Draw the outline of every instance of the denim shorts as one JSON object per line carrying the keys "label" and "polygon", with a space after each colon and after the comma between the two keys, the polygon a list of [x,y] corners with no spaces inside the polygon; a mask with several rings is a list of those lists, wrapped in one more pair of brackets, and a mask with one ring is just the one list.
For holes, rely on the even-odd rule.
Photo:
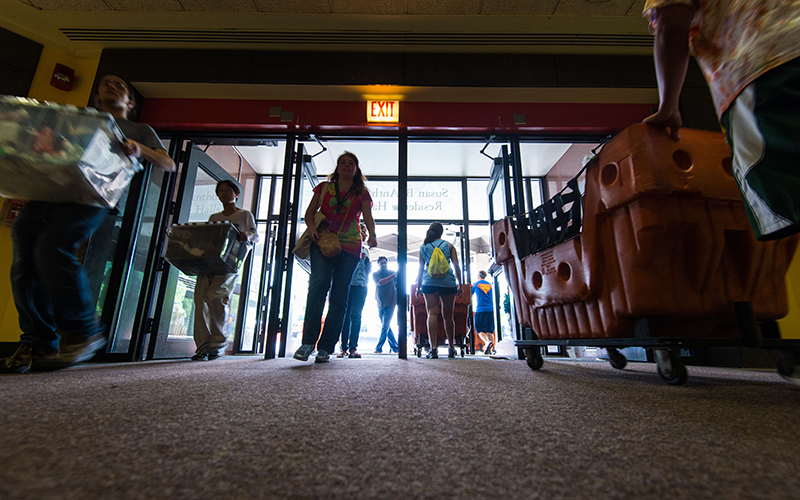
{"label": "denim shorts", "polygon": [[420,288],[423,294],[430,294],[438,292],[440,293],[440,296],[445,296],[452,295],[457,293],[458,289],[457,287],[444,287],[428,285],[424,285]]}

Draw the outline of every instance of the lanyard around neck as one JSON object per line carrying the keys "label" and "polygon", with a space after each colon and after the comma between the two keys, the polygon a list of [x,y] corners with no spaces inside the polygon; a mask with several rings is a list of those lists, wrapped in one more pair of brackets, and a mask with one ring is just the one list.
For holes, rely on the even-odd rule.
{"label": "lanyard around neck", "polygon": [[353,190],[354,186],[355,188],[355,183],[353,184],[345,194],[344,197],[340,197],[340,190],[339,186],[338,181],[334,183],[335,189],[335,194],[337,201],[337,205],[340,206],[346,200]]}

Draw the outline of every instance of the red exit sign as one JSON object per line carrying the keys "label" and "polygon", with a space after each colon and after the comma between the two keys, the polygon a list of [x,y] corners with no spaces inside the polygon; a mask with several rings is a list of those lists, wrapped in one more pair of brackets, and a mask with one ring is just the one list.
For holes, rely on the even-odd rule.
{"label": "red exit sign", "polygon": [[367,123],[395,123],[399,122],[399,101],[381,100],[367,100]]}

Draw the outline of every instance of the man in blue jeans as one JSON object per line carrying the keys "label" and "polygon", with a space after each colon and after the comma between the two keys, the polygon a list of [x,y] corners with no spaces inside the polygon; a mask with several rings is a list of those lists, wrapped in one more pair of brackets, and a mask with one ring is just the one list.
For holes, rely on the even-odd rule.
{"label": "man in blue jeans", "polygon": [[388,339],[391,354],[398,352],[398,345],[394,335],[391,329],[391,322],[394,315],[394,310],[397,303],[396,278],[396,272],[388,271],[388,259],[384,256],[378,257],[379,270],[373,273],[373,279],[376,283],[376,297],[379,310],[379,314],[382,324],[380,337],[374,352],[378,354],[382,353],[384,342]]}
{"label": "man in blue jeans", "polygon": [[[74,203],[57,203],[45,201],[29,201],[21,211],[12,228],[13,255],[10,273],[12,290],[22,332],[15,353],[0,362],[0,372],[19,373],[60,369],[89,359],[106,344],[103,325],[96,320],[95,305],[84,268],[77,256],[80,244],[92,236],[109,212],[108,208]],[[128,121],[125,117],[135,104],[128,82],[116,75],[108,74],[100,78],[94,98],[96,108],[110,112],[128,140],[120,146],[126,155],[150,162],[153,166],[170,172],[175,170],[175,165],[153,130],[145,124]]]}

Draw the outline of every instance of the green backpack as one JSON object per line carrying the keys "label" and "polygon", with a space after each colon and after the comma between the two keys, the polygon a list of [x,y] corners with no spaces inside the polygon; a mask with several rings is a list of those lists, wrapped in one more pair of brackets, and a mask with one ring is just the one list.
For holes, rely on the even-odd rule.
{"label": "green backpack", "polygon": [[435,279],[440,279],[445,277],[450,269],[450,264],[440,248],[438,246],[433,249],[428,265],[427,271],[430,276]]}

